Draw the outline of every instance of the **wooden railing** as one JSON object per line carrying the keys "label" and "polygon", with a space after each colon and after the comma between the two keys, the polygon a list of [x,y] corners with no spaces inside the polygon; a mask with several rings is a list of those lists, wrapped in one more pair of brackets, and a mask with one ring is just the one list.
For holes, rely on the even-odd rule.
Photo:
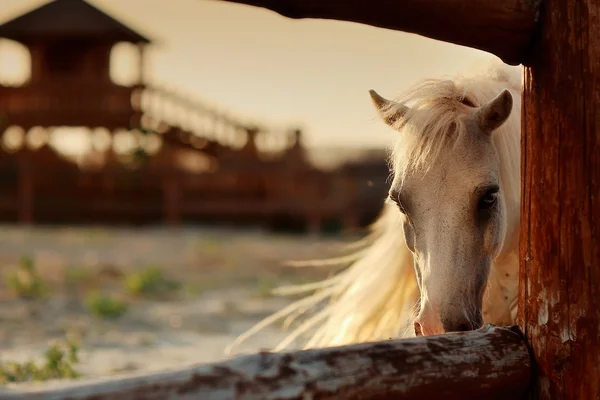
{"label": "wooden railing", "polygon": [[131,99],[133,88],[124,87],[106,83],[80,82],[78,84],[62,85],[58,82],[22,86],[18,87],[0,87],[0,110],[8,115],[7,124],[21,126],[27,129],[33,126],[63,126],[67,121],[70,125],[93,126],[106,126],[110,129],[123,128],[128,128],[133,110],[131,103]]}
{"label": "wooden railing", "polygon": [[527,389],[531,374],[531,362],[529,353],[521,335],[516,327],[510,328],[487,326],[478,331],[344,346],[283,353],[262,353],[234,358],[220,363],[191,366],[165,372],[62,383],[48,387],[20,388],[0,390],[0,400],[42,399],[47,400],[161,399],[246,400],[327,399],[331,400],[374,399],[498,399],[520,399]]}
{"label": "wooden railing", "polygon": [[226,144],[234,142],[239,135],[244,135],[247,129],[259,129],[262,135],[268,136],[268,140],[272,145],[274,150],[285,150],[293,144],[291,133],[280,129],[266,128],[255,121],[236,118],[223,111],[196,100],[184,94],[168,88],[157,85],[147,85],[137,88],[133,93],[132,100],[133,107],[157,123],[164,123],[171,127],[179,129],[183,132],[218,141]]}
{"label": "wooden railing", "polygon": [[[372,176],[362,176],[359,171],[335,172],[331,173],[315,170],[289,170],[273,168],[260,170],[219,170],[215,172],[191,173],[177,169],[149,165],[136,170],[106,166],[98,172],[79,170],[76,166],[67,164],[40,164],[33,158],[6,176],[0,184],[0,213],[16,213],[29,219],[25,222],[93,221],[101,222],[118,221],[177,224],[184,220],[227,220],[232,222],[239,218],[257,224],[268,224],[282,218],[292,218],[315,225],[315,230],[323,221],[336,220],[349,229],[356,228],[363,215],[379,209],[379,202],[374,204],[371,192],[376,190],[383,198],[385,191],[384,182],[375,187],[358,189],[354,182],[372,180]],[[31,201],[21,200],[24,195]]]}

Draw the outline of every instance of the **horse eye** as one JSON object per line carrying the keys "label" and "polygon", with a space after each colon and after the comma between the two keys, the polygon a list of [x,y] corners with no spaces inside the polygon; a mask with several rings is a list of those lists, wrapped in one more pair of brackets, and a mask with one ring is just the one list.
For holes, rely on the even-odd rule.
{"label": "horse eye", "polygon": [[498,191],[495,189],[491,190],[489,190],[480,200],[478,204],[478,209],[481,210],[487,210],[491,208],[496,202],[497,201]]}

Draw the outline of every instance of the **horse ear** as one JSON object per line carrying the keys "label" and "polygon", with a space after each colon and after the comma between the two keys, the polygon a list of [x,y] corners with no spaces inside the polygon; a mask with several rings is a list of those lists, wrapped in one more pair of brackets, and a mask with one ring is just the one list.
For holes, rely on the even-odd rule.
{"label": "horse ear", "polygon": [[484,133],[490,133],[502,125],[507,120],[511,113],[513,104],[513,99],[510,91],[505,89],[491,101],[478,110],[475,117],[480,128]]}
{"label": "horse ear", "polygon": [[374,104],[380,116],[388,125],[392,125],[404,116],[409,111],[408,107],[400,103],[385,99],[373,90],[369,90],[369,93]]}

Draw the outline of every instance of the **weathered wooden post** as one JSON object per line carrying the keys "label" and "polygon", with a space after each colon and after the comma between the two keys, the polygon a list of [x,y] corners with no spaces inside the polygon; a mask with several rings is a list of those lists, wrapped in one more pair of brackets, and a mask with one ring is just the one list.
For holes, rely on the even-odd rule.
{"label": "weathered wooden post", "polygon": [[520,325],[528,340],[538,368],[531,397],[542,399],[600,399],[600,0],[547,0],[542,8],[541,28],[532,45],[532,53],[525,70],[522,151],[522,181],[521,264],[519,310]]}

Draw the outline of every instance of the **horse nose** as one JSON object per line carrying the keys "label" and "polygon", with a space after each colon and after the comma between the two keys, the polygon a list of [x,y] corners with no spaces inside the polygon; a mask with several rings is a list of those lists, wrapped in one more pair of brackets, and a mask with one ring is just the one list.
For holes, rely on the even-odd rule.
{"label": "horse nose", "polygon": [[462,332],[469,331],[473,330],[473,325],[467,318],[464,318],[453,321],[443,321],[444,330],[447,332]]}
{"label": "horse nose", "polygon": [[464,313],[459,313],[455,315],[446,316],[442,317],[442,324],[445,332],[464,332],[469,331],[480,328],[482,324],[481,318],[477,318],[471,319],[467,317]]}
{"label": "horse nose", "polygon": [[435,335],[444,333],[443,327],[438,314],[437,318],[435,314],[427,312],[421,312],[414,322],[415,335],[418,336]]}

